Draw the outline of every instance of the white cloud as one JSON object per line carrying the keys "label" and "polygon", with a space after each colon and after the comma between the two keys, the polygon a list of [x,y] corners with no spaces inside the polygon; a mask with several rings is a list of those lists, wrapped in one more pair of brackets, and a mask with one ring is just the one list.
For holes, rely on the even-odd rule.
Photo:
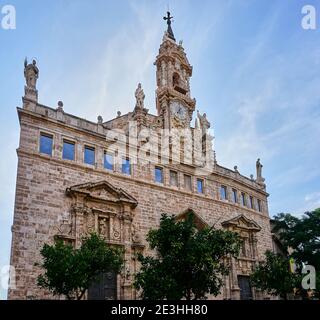
{"label": "white cloud", "polygon": [[305,211],[310,211],[315,209],[320,208],[320,192],[316,192],[316,193],[309,194],[305,196],[305,207],[306,207]]}

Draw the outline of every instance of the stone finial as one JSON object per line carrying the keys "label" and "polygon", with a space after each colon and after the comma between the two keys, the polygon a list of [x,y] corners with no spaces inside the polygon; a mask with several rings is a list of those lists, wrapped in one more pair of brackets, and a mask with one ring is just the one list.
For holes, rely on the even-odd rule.
{"label": "stone finial", "polygon": [[121,111],[117,111],[117,117],[120,117],[121,115]]}
{"label": "stone finial", "polygon": [[97,118],[98,124],[102,124],[103,123],[103,119],[101,115],[100,114]]}
{"label": "stone finial", "polygon": [[199,129],[199,122],[197,117],[195,120],[195,129]]}
{"label": "stone finial", "polygon": [[254,178],[254,175],[252,174],[251,173],[250,178],[253,182]]}
{"label": "stone finial", "polygon": [[234,166],[234,171],[237,173],[239,173],[238,168],[237,166]]}
{"label": "stone finial", "polygon": [[216,165],[217,164],[216,151],[213,151],[213,155],[214,165]]}
{"label": "stone finial", "polygon": [[137,88],[135,92],[136,104],[135,108],[140,109],[144,109],[144,103],[145,95],[143,90],[142,87],[141,83],[139,83]]}
{"label": "stone finial", "polygon": [[62,111],[63,111],[63,102],[62,101],[58,101],[57,106],[58,104],[57,110]]}

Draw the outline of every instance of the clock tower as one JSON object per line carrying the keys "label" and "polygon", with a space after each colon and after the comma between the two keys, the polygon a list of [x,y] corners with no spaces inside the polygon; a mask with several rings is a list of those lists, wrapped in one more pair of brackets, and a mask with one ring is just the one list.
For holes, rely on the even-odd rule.
{"label": "clock tower", "polygon": [[167,21],[168,28],[163,37],[163,40],[159,50],[159,54],[156,58],[155,64],[157,69],[156,74],[157,85],[156,94],[156,104],[158,116],[162,116],[163,120],[164,128],[168,129],[177,128],[189,128],[196,103],[195,99],[192,99],[190,93],[190,78],[192,75],[192,67],[189,63],[181,41],[177,45],[171,26],[171,19],[170,12],[167,12],[167,16],[163,18]]}

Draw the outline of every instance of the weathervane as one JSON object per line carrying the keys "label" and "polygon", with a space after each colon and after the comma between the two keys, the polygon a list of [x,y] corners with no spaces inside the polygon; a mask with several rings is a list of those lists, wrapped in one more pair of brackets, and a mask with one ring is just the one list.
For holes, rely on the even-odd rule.
{"label": "weathervane", "polygon": [[167,31],[169,38],[170,38],[175,41],[175,39],[171,26],[171,19],[173,19],[173,17],[171,16],[169,11],[167,11],[167,16],[162,18],[167,21],[168,28]]}

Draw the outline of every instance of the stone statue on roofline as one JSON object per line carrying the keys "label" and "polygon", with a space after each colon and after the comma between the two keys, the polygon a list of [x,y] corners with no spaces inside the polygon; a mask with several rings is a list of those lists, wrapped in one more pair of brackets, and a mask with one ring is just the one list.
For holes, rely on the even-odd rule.
{"label": "stone statue on roofline", "polygon": [[258,158],[256,162],[256,179],[257,183],[264,184],[265,179],[262,176],[262,168],[263,166],[260,161],[260,158]]}
{"label": "stone statue on roofline", "polygon": [[139,83],[137,88],[135,92],[136,102],[136,108],[143,109],[144,109],[144,103],[145,95],[141,85],[141,83]]}
{"label": "stone statue on roofline", "polygon": [[39,70],[37,66],[36,65],[36,60],[33,60],[32,63],[28,64],[27,57],[24,62],[24,74],[26,81],[26,85],[27,87],[32,89],[36,89],[36,86],[37,80],[39,76]]}
{"label": "stone statue on roofline", "polygon": [[210,123],[207,119],[206,114],[205,112],[202,116],[199,111],[198,109],[197,111],[197,116],[199,120],[200,126],[200,127],[204,133],[205,132],[210,128]]}

